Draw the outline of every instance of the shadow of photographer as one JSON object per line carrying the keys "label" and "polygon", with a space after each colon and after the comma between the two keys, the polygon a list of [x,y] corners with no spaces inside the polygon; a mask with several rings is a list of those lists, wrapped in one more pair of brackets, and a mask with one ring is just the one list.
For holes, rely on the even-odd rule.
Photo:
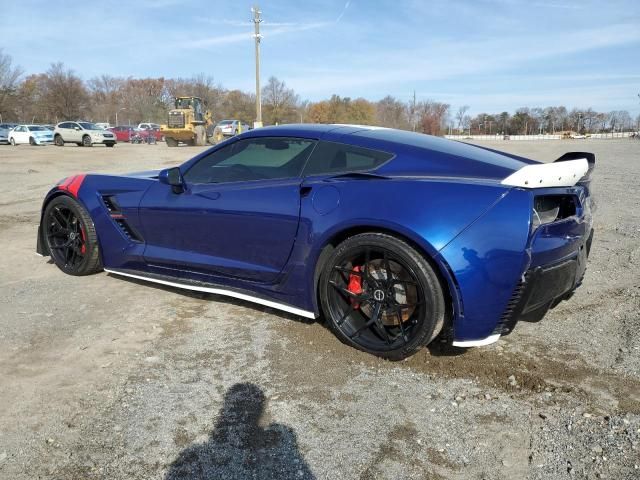
{"label": "shadow of photographer", "polygon": [[281,424],[271,424],[266,427],[260,425],[265,405],[265,395],[258,386],[248,383],[240,383],[232,386],[227,392],[216,424],[206,443],[193,445],[182,451],[169,468],[164,480],[195,479],[310,479],[315,478],[299,451],[295,432],[290,428]]}

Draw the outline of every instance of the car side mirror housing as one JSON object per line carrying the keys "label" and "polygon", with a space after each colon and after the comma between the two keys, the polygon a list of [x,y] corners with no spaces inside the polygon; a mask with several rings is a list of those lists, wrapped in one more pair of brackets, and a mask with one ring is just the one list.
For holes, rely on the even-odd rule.
{"label": "car side mirror housing", "polygon": [[78,126],[74,127],[74,130],[79,131],[80,129],[80,127],[76,127]]}
{"label": "car side mirror housing", "polygon": [[174,193],[182,193],[184,190],[184,184],[181,172],[179,167],[171,167],[173,168],[165,169],[161,170],[158,177],[160,182],[171,186]]}

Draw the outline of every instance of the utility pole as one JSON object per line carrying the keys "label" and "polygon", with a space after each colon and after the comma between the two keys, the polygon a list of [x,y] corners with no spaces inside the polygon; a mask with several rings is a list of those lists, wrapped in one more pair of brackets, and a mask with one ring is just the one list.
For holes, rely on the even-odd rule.
{"label": "utility pole", "polygon": [[254,36],[255,42],[255,55],[256,77],[256,120],[253,127],[262,127],[261,97],[260,82],[260,44],[261,40],[260,29],[260,23],[262,22],[261,13],[257,4],[251,9],[254,15],[253,21],[255,28],[255,32]]}

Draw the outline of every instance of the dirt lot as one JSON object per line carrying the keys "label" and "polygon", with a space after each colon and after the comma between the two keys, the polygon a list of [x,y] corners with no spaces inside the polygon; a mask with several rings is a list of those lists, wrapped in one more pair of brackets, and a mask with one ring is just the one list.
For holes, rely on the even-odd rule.
{"label": "dirt lot", "polygon": [[67,276],[33,252],[41,197],[59,178],[83,171],[118,172],[151,169],[177,164],[200,151],[196,148],[169,149],[163,145],[119,145],[114,148],[0,146],[1,183],[0,202],[0,479],[116,479],[239,478],[364,479],[390,478],[471,479],[640,478],[640,195],[640,141],[590,141],[496,142],[490,146],[548,161],[569,150],[586,149],[597,153],[598,163],[594,185],[597,205],[595,240],[584,286],[538,324],[521,323],[513,334],[488,347],[462,351],[435,346],[400,364],[381,361],[343,346],[321,325],[265,308],[212,295],[191,294],[102,274],[81,278]]}

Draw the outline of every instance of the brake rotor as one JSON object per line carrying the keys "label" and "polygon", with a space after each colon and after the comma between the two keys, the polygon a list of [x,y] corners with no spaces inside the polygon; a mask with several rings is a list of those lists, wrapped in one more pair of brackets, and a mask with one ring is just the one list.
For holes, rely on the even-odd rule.
{"label": "brake rotor", "polygon": [[[391,278],[398,281],[394,285],[394,290],[393,297],[398,304],[411,305],[417,304],[417,289],[415,285],[401,282],[404,280],[408,282],[413,281],[409,273],[399,264],[390,260],[389,265],[391,272]],[[382,322],[386,325],[391,326],[396,326],[400,324],[400,318],[403,323],[409,320],[417,307],[413,306],[401,309],[401,315],[399,315],[397,310],[383,308],[381,315]],[[382,259],[378,259],[369,261],[367,268],[370,276],[376,280],[384,283],[387,279],[387,272]],[[373,307],[369,302],[360,307],[361,311],[370,318],[373,312]]]}

